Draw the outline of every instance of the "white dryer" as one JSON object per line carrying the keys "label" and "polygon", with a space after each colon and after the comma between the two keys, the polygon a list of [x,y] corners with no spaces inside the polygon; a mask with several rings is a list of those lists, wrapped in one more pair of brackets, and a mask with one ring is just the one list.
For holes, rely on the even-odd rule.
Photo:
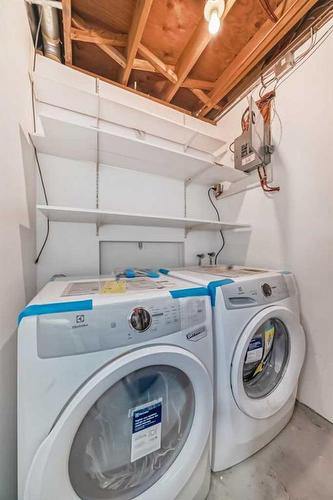
{"label": "white dryer", "polygon": [[216,471],[225,469],[247,458],[272,440],[284,427],[292,415],[296,397],[298,381],[305,354],[305,336],[301,325],[297,290],[294,276],[290,273],[238,267],[209,266],[200,268],[176,269],[168,271],[168,275],[178,276],[209,288],[212,300],[215,355],[215,381],[214,386],[215,406],[213,428],[212,469]]}
{"label": "white dryer", "polygon": [[131,500],[190,500],[203,500],[207,495],[210,479],[210,440],[213,406],[212,371],[212,335],[210,298],[205,287],[194,287],[190,283],[167,277],[156,279],[144,277],[132,279],[89,279],[72,281],[60,280],[50,282],[20,314],[18,337],[18,478],[19,500]]}

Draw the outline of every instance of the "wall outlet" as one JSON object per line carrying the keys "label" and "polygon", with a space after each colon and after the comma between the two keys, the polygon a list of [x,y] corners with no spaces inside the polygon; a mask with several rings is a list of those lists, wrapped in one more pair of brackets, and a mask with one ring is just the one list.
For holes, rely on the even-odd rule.
{"label": "wall outlet", "polygon": [[216,183],[218,184],[214,184],[212,187],[214,191],[214,195],[216,199],[220,198],[222,196],[224,189],[223,183]]}

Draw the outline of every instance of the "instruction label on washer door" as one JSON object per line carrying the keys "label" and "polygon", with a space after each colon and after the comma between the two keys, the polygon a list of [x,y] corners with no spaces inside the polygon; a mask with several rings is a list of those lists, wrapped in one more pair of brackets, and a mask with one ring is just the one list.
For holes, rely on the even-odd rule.
{"label": "instruction label on washer door", "polygon": [[161,448],[161,434],[162,412],[162,398],[158,399],[132,409],[130,412],[132,419],[132,430],[131,453],[131,463]]}
{"label": "instruction label on washer door", "polygon": [[262,339],[263,338],[259,337],[258,338],[254,338],[251,340],[248,348],[246,357],[245,362],[247,364],[256,362],[261,360],[263,355],[263,344]]}
{"label": "instruction label on washer door", "polygon": [[265,348],[264,356],[266,359],[266,357],[270,351],[273,343],[275,333],[275,329],[274,325],[268,325],[270,326],[266,326],[264,334],[265,336]]}

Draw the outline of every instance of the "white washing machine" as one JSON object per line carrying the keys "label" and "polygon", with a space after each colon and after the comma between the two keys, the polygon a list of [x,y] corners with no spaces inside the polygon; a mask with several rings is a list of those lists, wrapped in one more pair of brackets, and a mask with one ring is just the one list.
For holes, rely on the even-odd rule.
{"label": "white washing machine", "polygon": [[62,280],[50,282],[22,312],[19,317],[18,346],[18,478],[19,500],[131,500],[185,500],[206,498],[210,480],[210,438],[213,410],[211,305],[207,289],[169,277],[153,278],[118,279]]}
{"label": "white washing machine", "polygon": [[223,470],[247,458],[272,440],[284,427],[292,415],[296,397],[298,381],[305,354],[305,336],[301,325],[297,290],[294,276],[290,273],[238,267],[209,266],[200,268],[177,269],[169,271],[169,275],[179,276],[208,287],[212,300],[215,355],[215,378],[214,388],[215,406],[213,428],[212,467],[214,471]]}

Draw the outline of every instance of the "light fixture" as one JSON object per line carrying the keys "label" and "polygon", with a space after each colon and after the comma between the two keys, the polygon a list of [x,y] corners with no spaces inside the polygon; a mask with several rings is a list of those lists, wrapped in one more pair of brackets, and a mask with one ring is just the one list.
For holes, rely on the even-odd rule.
{"label": "light fixture", "polygon": [[215,35],[219,31],[221,22],[220,20],[224,12],[225,8],[225,0],[207,0],[204,10],[204,17],[208,23],[208,27],[210,34]]}

